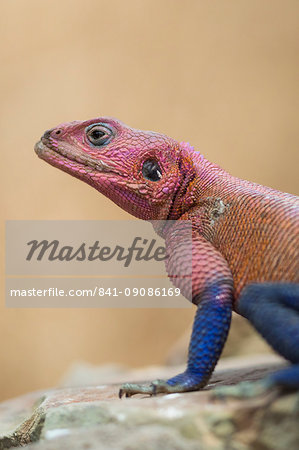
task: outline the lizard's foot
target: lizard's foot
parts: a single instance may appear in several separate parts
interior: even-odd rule
[[[212,398],[218,399],[233,398],[238,398],[242,399],[258,397],[269,392],[271,389],[270,385],[264,379],[263,381],[253,382],[247,381],[241,382],[236,385],[230,386],[221,386],[215,387],[211,393]]]
[[[137,394],[143,394],[154,395],[162,393],[168,394],[173,393],[180,393],[192,391],[197,390],[205,384],[203,381],[202,377],[195,374],[190,373],[187,371],[166,381],[164,380],[154,380],[151,384],[147,385],[143,385],[127,383],[122,385],[119,391],[119,396],[121,399],[124,394],[127,397]]]
[[[299,390],[299,365],[294,365],[284,369],[280,370],[268,376],[263,380],[255,382],[242,382],[233,386],[221,386],[217,387],[213,390],[212,395],[215,398],[235,397],[236,398],[251,398],[256,397],[273,392],[273,393],[282,394]]]

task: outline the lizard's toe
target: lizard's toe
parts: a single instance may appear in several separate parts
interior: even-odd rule
[[[130,397],[136,394],[142,394],[155,395],[156,393],[156,389],[154,384],[152,383],[148,385],[144,384],[143,384],[124,383],[121,387],[119,391],[119,398],[122,398],[125,394],[125,397]]]

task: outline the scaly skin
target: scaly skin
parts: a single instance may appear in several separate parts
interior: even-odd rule
[[[278,292],[276,285],[286,287],[277,301],[279,305],[269,310],[275,315],[288,296],[293,298],[292,317],[287,316],[283,326],[296,322],[295,331],[299,329],[298,303],[296,285],[299,281],[298,258],[299,199],[295,196],[233,177],[216,165],[211,163],[186,143],[180,143],[162,134],[132,129],[114,118],[99,118],[81,122],[66,123],[46,132],[35,148],[38,156],[54,166],[88,183],[132,215],[145,220],[176,220],[175,225],[162,233],[170,256],[166,266],[168,273],[172,273],[176,266],[184,266],[191,260],[185,249],[184,219],[192,222],[192,293],[178,280],[172,279],[198,307],[190,344],[188,367],[184,373],[164,382],[159,380],[148,386],[124,385],[120,393],[129,396],[136,393],[179,392],[198,389],[206,384],[217,362],[228,333],[232,308],[247,317],[265,337],[268,342],[295,365],[299,363],[299,355],[292,360],[292,349],[285,354],[276,344],[268,324],[256,325],[255,304],[243,288],[254,283],[263,283],[262,295],[256,294],[267,306],[271,300],[265,293]],[[286,333],[287,348],[299,345],[299,332],[293,339]],[[281,341],[282,329],[277,331],[277,340]]]

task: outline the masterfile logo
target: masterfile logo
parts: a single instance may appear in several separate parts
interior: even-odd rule
[[[164,239],[160,236],[165,228],[164,222],[128,221],[7,221],[6,226],[6,294],[7,306],[16,307],[187,307],[191,304],[185,300],[183,295],[190,297],[191,287],[191,224],[186,221],[184,228],[184,241],[185,249],[189,245],[190,263],[183,267],[179,265],[171,275],[171,281],[165,269],[165,263],[169,257]],[[172,221],[167,221],[166,229],[171,231]],[[184,292],[180,290],[180,280],[183,280]],[[159,236],[153,229],[160,230]]]
[[[127,248],[117,244],[114,248],[106,245],[101,246],[99,241],[95,241],[92,245],[84,242],[77,248],[70,245],[62,245],[57,239],[50,242],[47,240],[38,241],[34,239],[26,244],[31,247],[25,260],[30,261],[35,258],[37,261],[41,261],[44,257],[51,261],[59,260],[60,261],[71,261],[75,259],[77,261],[107,261],[114,259],[124,264],[124,267],[128,267],[133,258],[137,261],[148,261],[152,260],[159,261],[163,261],[167,258],[165,246],[156,246],[156,238],[149,241],[140,237],[135,237],[131,245]]]

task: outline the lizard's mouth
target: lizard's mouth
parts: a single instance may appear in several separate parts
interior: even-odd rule
[[[68,148],[62,148],[61,146],[55,145],[49,142],[45,143],[43,138],[36,143],[34,148],[37,156],[54,166],[61,169],[74,174],[74,175],[80,173],[83,175],[83,168],[86,173],[102,173],[114,175],[117,174],[118,176],[125,177],[125,175],[111,165],[99,159],[94,159],[73,147],[69,150]]]
[[[110,165],[101,160],[94,160],[88,155],[70,145],[57,146],[43,139],[36,143],[34,148],[37,155],[51,165],[81,180],[90,185],[105,195],[117,204],[123,207],[127,204],[132,207],[126,209],[139,218],[147,218],[149,207],[148,200],[141,198],[137,185],[136,189],[136,183],[130,183],[126,174],[121,172]],[[144,211],[144,217],[140,214]]]

